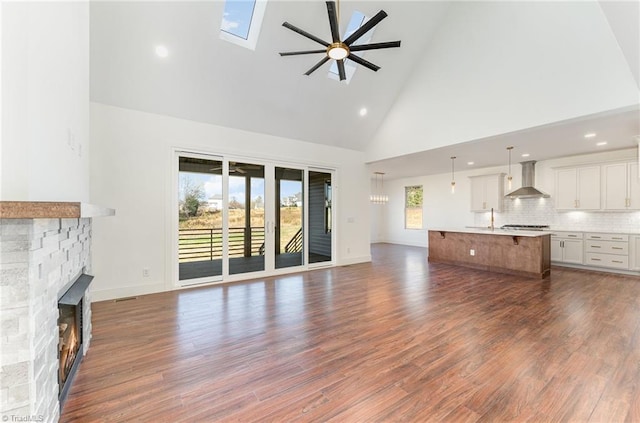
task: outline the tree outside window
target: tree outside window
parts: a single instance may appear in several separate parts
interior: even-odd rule
[[[405,229],[423,229],[423,186],[407,186],[405,189]]]

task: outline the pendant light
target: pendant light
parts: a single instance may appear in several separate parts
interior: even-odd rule
[[[511,190],[512,188],[512,183],[511,164],[511,151],[512,151],[514,147],[513,146],[509,146],[508,148],[507,146],[508,154],[508,175],[507,179],[508,183],[508,190]]]
[[[374,172],[375,176],[375,188],[374,193],[370,195],[370,199],[371,203],[376,204],[386,204],[388,201],[388,196],[384,194],[384,182],[383,180],[384,176],[384,172]],[[378,188],[378,181],[379,177],[381,181],[381,189]]]
[[[452,194],[455,193],[455,184],[456,186],[455,180],[454,161],[457,157],[455,156],[451,156],[451,170],[452,168],[451,192]]]

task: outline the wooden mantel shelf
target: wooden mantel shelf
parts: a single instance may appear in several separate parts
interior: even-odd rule
[[[40,202],[18,201],[0,201],[0,219],[29,219],[50,218],[54,219],[59,218],[86,218],[115,215],[115,210],[113,209],[81,202]]]

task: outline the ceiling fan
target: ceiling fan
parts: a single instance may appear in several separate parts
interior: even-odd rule
[[[349,59],[376,72],[380,67],[360,57],[353,54],[353,52],[396,47],[400,47],[401,41],[397,41],[354,45],[357,40],[388,16],[383,10],[380,11],[349,36],[345,39],[341,41],[338,25],[338,20],[335,1],[326,1],[332,40],[331,44],[287,22],[283,22],[283,26],[324,46],[325,49],[288,52],[278,53],[282,56],[288,56],[321,53],[325,53],[326,56],[304,74],[308,76],[329,60],[332,59],[336,60],[340,79],[341,81],[346,79],[344,60]]]
[[[229,162],[229,173],[237,173],[244,174],[247,172],[241,167],[236,165],[236,162]],[[208,170],[216,172],[221,172],[223,168],[222,166],[219,166]]]

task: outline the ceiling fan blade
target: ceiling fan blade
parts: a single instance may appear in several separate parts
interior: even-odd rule
[[[380,69],[380,67],[358,56],[351,54],[346,58],[353,61],[374,71],[376,71]]]
[[[373,17],[365,23],[353,33],[349,37],[342,42],[348,46],[349,46],[358,39],[366,33],[376,25],[382,20],[388,16],[387,13],[381,10]]]
[[[326,56],[315,65],[304,74],[308,76],[312,73],[329,60],[329,58],[330,57]]]
[[[327,42],[303,30],[292,25],[285,21],[282,25],[287,28],[314,41],[326,47],[328,47],[330,43]]]
[[[351,46],[349,47],[350,51],[361,51],[379,49],[392,48],[396,47],[400,47],[401,41],[394,41],[392,42],[386,42],[376,43],[357,45]]]
[[[346,79],[346,73],[345,71],[344,60],[337,60],[337,66],[338,68],[340,81],[342,81]]]
[[[285,56],[302,55],[309,54],[322,53],[326,53],[326,49],[322,49],[318,50],[310,50],[304,51],[284,52],[279,52],[280,56]]]
[[[328,1],[326,2],[329,20],[333,43],[340,43],[340,37],[338,25],[338,21],[336,11],[336,3],[333,1]]]

